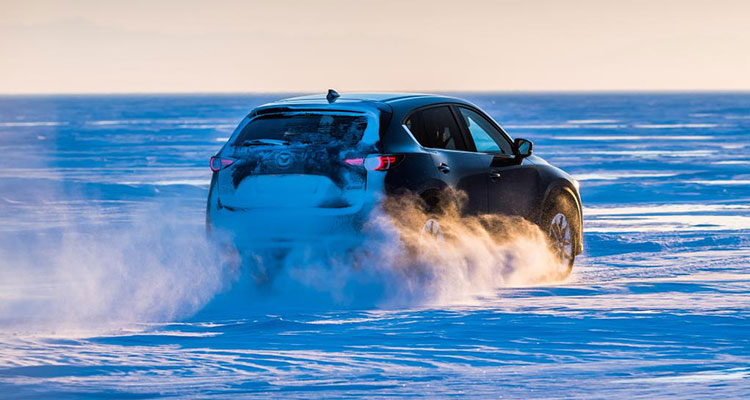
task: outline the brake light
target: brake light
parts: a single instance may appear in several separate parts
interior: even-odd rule
[[[383,170],[387,170],[394,167],[403,157],[402,155],[370,155],[364,159],[363,165],[367,170],[378,171]]]
[[[225,159],[218,157],[211,157],[210,160],[209,165],[210,169],[214,172],[216,172],[234,163],[234,159]]]

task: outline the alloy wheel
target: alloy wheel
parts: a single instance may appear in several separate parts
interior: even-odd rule
[[[552,248],[556,255],[564,265],[569,266],[572,264],[574,255],[573,242],[572,238],[573,234],[571,227],[567,218],[564,213],[557,213],[551,220],[548,233],[551,242]]]
[[[420,234],[420,239],[429,238],[440,242],[444,241],[444,236],[442,228],[438,220],[434,218],[428,218],[422,228]]]

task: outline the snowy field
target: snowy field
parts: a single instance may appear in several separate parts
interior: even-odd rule
[[[579,179],[585,209],[585,250],[567,281],[530,284],[515,281],[487,290],[472,273],[450,275],[450,265],[432,270],[428,278],[404,282],[390,275],[385,261],[378,272],[356,271],[301,249],[292,261],[294,268],[271,286],[259,288],[227,266],[232,260],[203,239],[205,201],[210,175],[208,162],[249,109],[280,96],[221,96],[0,97],[0,399],[77,398],[268,398],[431,397],[516,398],[708,398],[737,399],[750,397],[750,94],[463,94],[493,116],[512,136],[533,139],[536,153]]]

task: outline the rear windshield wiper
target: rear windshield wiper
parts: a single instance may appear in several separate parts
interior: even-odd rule
[[[240,146],[247,147],[251,146],[280,145],[290,145],[290,142],[284,140],[268,139],[249,139],[251,140],[246,140],[240,144]]]

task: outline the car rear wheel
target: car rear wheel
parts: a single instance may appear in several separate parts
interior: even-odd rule
[[[440,242],[444,242],[444,236],[443,229],[437,217],[435,216],[428,216],[420,232],[420,240],[431,239]]]

